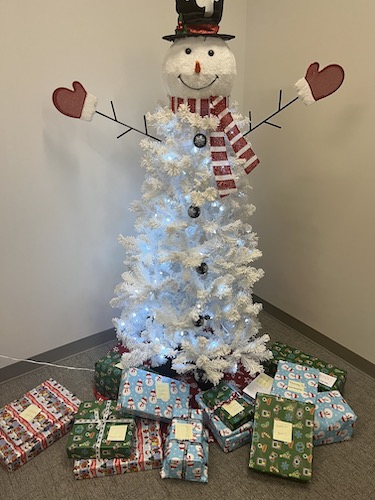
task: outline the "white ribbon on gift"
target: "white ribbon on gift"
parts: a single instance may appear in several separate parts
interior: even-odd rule
[[[104,410],[101,417],[100,417],[98,409],[94,409],[94,418],[84,418],[75,420],[74,424],[97,424],[96,428],[99,432],[96,440],[95,447],[96,460],[101,460],[100,450],[105,430],[106,425],[110,422],[109,417],[110,419],[111,400],[107,400],[105,406]],[[121,419],[117,419],[113,421],[114,423],[127,424],[132,424],[134,420],[126,418]]]

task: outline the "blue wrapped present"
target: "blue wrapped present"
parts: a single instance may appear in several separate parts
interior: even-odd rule
[[[188,409],[189,405],[190,385],[140,368],[132,368],[123,371],[119,392],[119,402],[123,412],[132,414],[139,417],[167,422],[171,421],[175,411],[179,409]]]
[[[339,391],[327,392],[319,393],[316,403],[316,408],[314,422],[314,446],[350,440],[353,434],[357,418],[354,412],[343,397]]]
[[[278,395],[284,398],[304,402],[315,404],[317,398],[319,378],[319,371],[314,368],[302,365],[284,361],[279,361],[276,374],[275,375],[271,390],[271,395]]]
[[[208,483],[208,455],[209,451],[208,438],[208,432],[204,429],[203,420],[203,411],[199,409],[181,410],[176,410],[170,428],[165,447],[165,452],[161,474],[161,478],[181,479],[205,483]]]
[[[214,410],[210,409],[208,405],[204,402],[202,394],[200,393],[195,396],[196,403],[203,411],[204,422],[211,431],[215,439],[224,452],[231,452],[245,444],[249,443],[252,439],[253,421],[248,421],[240,427],[234,430],[229,429],[220,419],[219,416],[214,414]],[[230,387],[235,388],[230,383]]]

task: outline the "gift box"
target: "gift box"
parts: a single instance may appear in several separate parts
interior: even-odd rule
[[[195,395],[196,404],[203,410],[204,422],[211,431],[215,439],[224,452],[230,452],[251,441],[253,422],[249,421],[235,430],[229,429],[212,410],[206,404],[203,399],[202,393]]]
[[[73,472],[76,480],[84,479],[95,478],[154,469],[160,469],[162,465],[163,451],[162,436],[160,423],[154,420],[136,419],[134,433],[133,445],[130,457],[127,459],[121,459],[99,460],[93,459],[75,460]]]
[[[170,428],[165,447],[165,453],[161,475],[162,478],[181,479],[205,483],[208,483],[208,454],[209,450],[208,439],[208,433],[204,428],[202,410],[181,410],[175,412]]]
[[[310,402],[314,404],[317,397],[319,373],[317,369],[312,368],[302,365],[283,361],[279,361],[277,371],[275,375],[271,390],[271,394],[275,395],[279,395],[288,399]]]
[[[72,393],[53,379],[49,379],[27,393],[21,398],[0,409],[0,463],[10,471],[17,469],[49,446],[69,431],[71,427],[80,402]]]
[[[224,423],[229,429],[234,430],[240,427],[248,421],[253,419],[253,415],[254,405],[237,391],[234,386],[229,383],[223,382],[209,390],[204,392],[202,396],[205,403]]]
[[[94,377],[95,381],[95,389],[97,393],[111,400],[117,400],[118,396],[122,373],[121,359],[122,355],[118,350],[111,350],[102,358],[95,363],[95,373]]]
[[[123,411],[143,418],[154,419],[166,422],[170,422],[176,409],[187,409],[189,406],[190,385],[184,382],[176,380],[139,368],[131,368],[123,371],[119,394],[119,402]]]
[[[249,468],[301,481],[310,481],[312,474],[314,416],[315,408],[314,404],[291,400],[277,396],[258,393],[255,408],[253,437],[250,452]]]
[[[350,440],[353,434],[357,418],[354,412],[342,396],[339,391],[332,391],[319,393],[316,403],[316,407],[314,423],[314,446]]]
[[[126,415],[117,409],[117,401],[108,400],[106,401],[85,401],[80,404],[68,442],[67,447],[67,453],[70,458],[87,458],[104,459],[125,458],[129,458],[132,448],[135,422],[131,415]]]
[[[346,380],[347,373],[345,370],[338,368],[333,365],[314,356],[305,353],[299,350],[279,342],[275,342],[271,347],[273,358],[267,365],[267,369],[270,375],[273,376],[277,369],[277,364],[279,360],[287,361],[315,368],[319,370],[319,391],[325,391],[338,390],[342,393]]]

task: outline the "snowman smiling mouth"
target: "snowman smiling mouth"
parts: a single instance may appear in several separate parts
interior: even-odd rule
[[[214,80],[207,85],[200,87],[193,87],[184,82],[182,78],[181,73],[178,77],[178,78],[183,84],[184,85],[188,88],[192,90],[202,90],[207,88],[211,86],[219,77],[220,76],[216,75],[215,76]]]

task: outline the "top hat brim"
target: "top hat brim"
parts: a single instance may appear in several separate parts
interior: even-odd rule
[[[198,33],[186,33],[182,34],[176,34],[164,36],[161,38],[168,41],[175,41],[176,39],[180,39],[190,37],[196,37],[200,36],[207,37],[213,37],[220,38],[226,41],[227,41],[232,39],[236,37],[234,35],[224,34],[208,33],[210,34]]]

